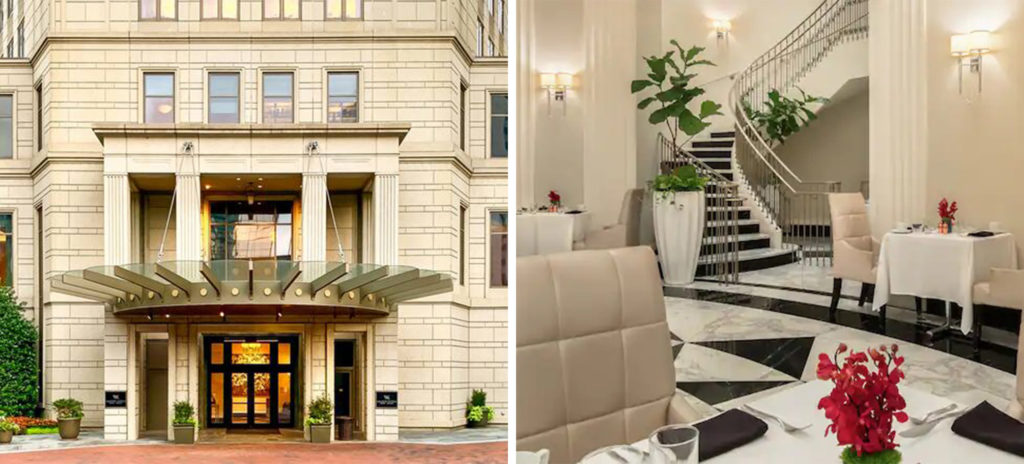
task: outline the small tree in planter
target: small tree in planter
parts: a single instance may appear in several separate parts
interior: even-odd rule
[[[331,439],[331,425],[333,413],[333,405],[329,396],[325,393],[307,404],[308,415],[305,421],[310,430],[310,441],[314,443],[330,443]]]
[[[11,443],[13,436],[19,432],[20,428],[16,423],[9,421],[2,417],[0,417],[0,444],[7,444]]]
[[[81,420],[84,416],[82,402],[72,398],[64,398],[54,401],[53,406],[57,413],[58,419],[58,428],[61,439],[77,439],[80,432],[80,426]]]
[[[174,440],[176,444],[194,444],[195,430],[195,411],[192,405],[186,401],[179,401],[174,403],[174,417],[173,421],[174,433]]]
[[[705,224],[705,202],[704,187],[709,178],[699,175],[695,167],[691,165],[677,167],[672,173],[657,175],[650,185],[654,192],[654,225],[659,257],[662,267],[665,283],[669,285],[684,285],[694,281]]]
[[[494,416],[494,411],[492,407],[486,405],[486,392],[482,390],[473,390],[470,403],[467,406],[467,411],[466,415],[468,428],[485,427]]]

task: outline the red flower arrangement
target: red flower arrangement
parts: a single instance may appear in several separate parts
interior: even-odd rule
[[[552,206],[559,206],[561,200],[560,196],[556,191],[552,190],[550,191],[549,192],[548,197],[549,201]]]
[[[943,219],[955,220],[955,215],[958,210],[957,202],[953,201],[950,205],[945,197],[938,203],[938,213],[940,218]]]
[[[899,462],[899,453],[895,449],[898,445],[894,442],[893,419],[901,423],[908,421],[908,415],[902,411],[907,405],[899,391],[898,384],[905,376],[900,367],[904,361],[903,357],[897,355],[898,347],[895,343],[889,347],[882,345],[878,349],[870,348],[865,352],[850,352],[840,367],[837,357],[848,350],[846,344],[840,344],[831,359],[825,352],[820,354],[816,373],[819,379],[832,381],[835,386],[831,393],[820,400],[818,406],[833,423],[825,429],[825,435],[835,433],[840,445],[849,445],[842,454],[843,462],[854,462],[864,454],[884,453],[892,455],[892,462]],[[868,368],[871,363],[876,367],[874,373]]]

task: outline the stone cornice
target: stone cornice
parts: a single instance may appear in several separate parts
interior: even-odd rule
[[[372,136],[397,137],[400,144],[411,128],[411,124],[402,122],[388,122],[382,123],[365,122],[361,123],[326,124],[322,123],[276,124],[215,124],[193,123],[163,124],[141,123],[99,123],[93,125],[93,130],[102,144],[105,137],[152,137],[156,136],[193,137],[233,137],[242,136],[265,137],[314,136]]]

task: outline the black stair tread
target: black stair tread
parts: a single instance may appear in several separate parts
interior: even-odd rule
[[[748,259],[740,259],[738,263],[739,267],[739,272],[744,272],[774,267],[797,262],[798,258],[796,250],[786,249],[778,249],[780,253],[764,254],[758,257],[753,257],[753,254],[748,254]],[[714,275],[715,268],[719,263],[712,263],[705,262],[698,263],[696,275],[700,277]],[[753,251],[762,252],[762,250],[751,250]],[[743,250],[739,254],[743,256]],[[731,270],[731,265],[727,267]]]
[[[733,146],[733,140],[707,140],[705,141],[696,141],[691,143],[691,146],[695,148],[728,148]]]
[[[715,150],[688,150],[688,153],[694,157],[703,159],[706,158],[731,158],[731,151]]]
[[[735,131],[716,131],[710,133],[710,138],[735,138]]]

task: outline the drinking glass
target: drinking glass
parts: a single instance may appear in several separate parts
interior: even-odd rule
[[[699,431],[695,427],[679,424],[681,425],[669,425],[656,430],[649,436],[651,461],[656,464],[698,464]]]

